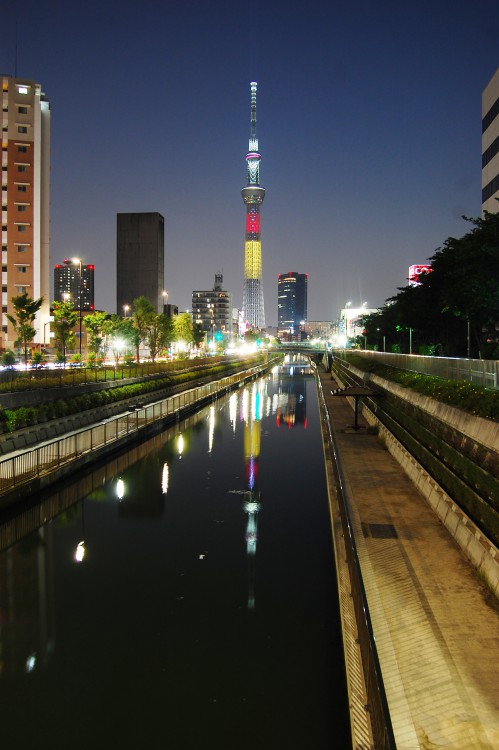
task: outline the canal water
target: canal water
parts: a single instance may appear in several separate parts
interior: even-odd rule
[[[0,743],[3,748],[200,748],[277,750],[351,748],[341,635],[316,386],[308,368],[289,360],[286,366],[226,396],[187,419],[40,498],[39,505],[2,524],[4,532],[16,528],[17,541],[0,551]]]

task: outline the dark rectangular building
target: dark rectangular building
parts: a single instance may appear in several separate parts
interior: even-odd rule
[[[308,275],[294,272],[287,273],[278,275],[278,337],[288,340],[300,341],[306,337],[305,330],[305,325],[307,321],[307,297]]]
[[[117,215],[117,313],[122,316],[125,306],[130,307],[136,298],[143,296],[149,299],[158,313],[163,312],[164,266],[164,217],[155,211],[150,213],[121,213]]]
[[[84,265],[69,259],[64,259],[63,264],[56,264],[54,268],[54,300],[59,302],[68,301],[72,302],[75,310],[90,311],[94,311],[94,265]]]

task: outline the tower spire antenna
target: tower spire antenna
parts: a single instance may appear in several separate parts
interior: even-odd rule
[[[257,120],[256,115],[257,106],[256,108],[257,82],[253,82],[250,84],[251,94],[251,118],[250,139],[249,150],[258,150],[258,143],[256,133],[256,124]]]
[[[256,130],[256,110],[257,82],[250,82],[250,89],[251,95],[249,148],[246,156],[247,170],[247,185],[242,190],[242,197],[246,207],[245,263],[244,261],[245,277],[243,304],[243,315],[246,325],[259,330],[265,329],[264,300],[263,296],[260,227],[260,208],[265,196],[265,188],[261,187],[259,181],[259,164],[261,158],[258,147],[258,140]]]

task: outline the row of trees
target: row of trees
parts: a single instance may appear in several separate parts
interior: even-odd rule
[[[199,345],[205,336],[200,327],[192,323],[190,315],[186,313],[170,318],[163,314],[158,314],[150,301],[144,296],[134,299],[129,316],[124,318],[118,315],[104,312],[97,312],[84,316],[82,322],[87,331],[87,358],[90,363],[99,361],[103,355],[105,341],[110,345],[116,363],[129,352],[134,352],[136,360],[139,361],[140,346],[147,345],[153,362],[160,353],[174,342],[181,342],[187,347]],[[28,353],[36,332],[33,324],[44,299],[32,300],[26,293],[12,299],[13,313],[7,316],[16,331],[17,339],[15,343],[23,350],[25,363],[28,363]],[[76,341],[75,331],[79,318],[79,313],[70,301],[60,302],[55,301],[53,305],[53,319],[52,328],[56,348],[60,360],[65,362],[68,351],[74,349]],[[42,354],[38,353],[37,357],[41,360]]]
[[[368,342],[379,350],[408,352],[452,356],[467,356],[476,358],[499,359],[499,214],[485,213],[484,218],[465,218],[473,227],[460,239],[449,237],[430,259],[431,271],[419,277],[420,285],[399,288],[399,293],[387,301],[376,313],[363,317],[365,336],[360,343]]]

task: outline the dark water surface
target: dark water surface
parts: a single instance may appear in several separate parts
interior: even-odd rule
[[[64,502],[67,508],[0,554],[0,747],[8,748],[231,748],[342,749],[350,746],[341,635],[315,381],[296,370],[279,370],[220,400],[194,416],[52,494],[45,503]]]

